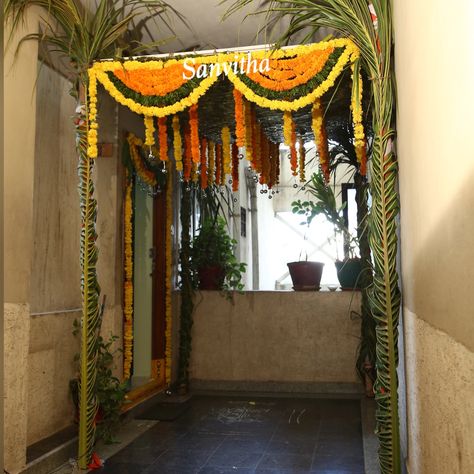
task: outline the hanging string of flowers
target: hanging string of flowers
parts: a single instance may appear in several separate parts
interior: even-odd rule
[[[298,159],[296,147],[297,138],[296,133],[296,129],[294,121],[292,120],[291,138],[290,151],[290,162],[292,174],[293,176],[297,176],[298,172],[297,173]]]
[[[233,143],[232,146],[232,190],[233,192],[237,192],[239,188],[239,149],[237,143]]]
[[[143,145],[143,141],[132,134],[128,134],[127,139],[129,144],[130,154],[134,170],[142,181],[149,186],[152,187],[156,186],[158,182],[157,181],[155,172],[150,169],[146,163],[140,151]]]
[[[145,132],[145,145],[150,146],[154,145],[155,144],[154,133],[155,132],[154,121],[153,116],[145,116],[144,118]]]
[[[253,165],[256,172],[260,174],[262,167],[261,161],[262,161],[261,155],[262,149],[261,150],[262,145],[261,140],[262,136],[261,132],[261,128],[257,120],[256,116],[255,109],[253,109],[252,118],[252,133],[254,152],[254,156]]]
[[[192,160],[191,167],[191,180],[193,183],[197,183],[199,180],[199,164],[193,161]]]
[[[208,186],[207,163],[207,152],[208,146],[207,139],[202,137],[201,142],[201,167],[200,171],[201,183],[201,189],[205,190]]]
[[[271,172],[270,153],[270,143],[265,135],[262,129],[261,144],[261,167],[260,184],[269,184],[271,180],[271,175],[270,177]]]
[[[130,379],[133,354],[133,311],[134,307],[133,296],[133,204],[132,199],[133,181],[127,169],[125,170],[126,180],[123,220],[124,236],[124,275],[123,312],[124,316],[123,339],[123,375],[125,380]]]
[[[304,147],[304,143],[302,138],[300,136],[299,141],[299,179],[301,183],[305,183],[306,179],[305,172],[305,167],[306,151]]]
[[[243,147],[245,144],[245,121],[243,105],[243,96],[238,90],[234,88],[233,90],[234,102],[234,112],[236,125],[235,128],[236,139],[236,143],[238,147]]]
[[[165,379],[167,387],[171,384],[172,350],[172,272],[173,262],[172,249],[173,245],[172,240],[173,216],[173,177],[171,171],[171,165],[166,163],[167,170],[166,207],[166,230],[165,255],[166,265],[165,288],[165,342],[166,346],[165,351]]]
[[[189,121],[191,141],[191,152],[192,160],[195,164],[200,162],[199,135],[198,124],[198,108],[196,103],[190,107],[189,112]]]
[[[285,111],[283,115],[283,130],[284,144],[288,146],[291,146],[292,139],[293,121],[292,115],[290,111]]]
[[[208,183],[209,185],[213,185],[215,181],[215,175],[216,169],[215,162],[216,150],[216,146],[214,142],[210,141],[208,143],[208,160],[209,164],[208,173]]]
[[[215,169],[216,167],[215,174],[215,183],[219,185],[221,184],[222,178],[222,144],[218,143],[216,145],[216,156]]]
[[[225,176],[231,173],[231,151],[230,147],[231,143],[231,136],[229,126],[223,127],[221,132],[222,144],[222,158],[223,178],[225,181]]]
[[[158,117],[158,125],[159,147],[159,157],[161,161],[168,161],[168,143],[167,139],[168,135],[167,134],[167,117]]]
[[[362,108],[363,84],[360,70],[359,61],[357,61],[351,65],[353,85],[351,99],[351,110],[353,119],[354,133],[354,145],[358,162],[360,165],[360,173],[364,176],[366,173],[367,160],[366,151],[366,142],[363,124],[362,122],[363,118]]]
[[[270,189],[277,183],[279,171],[279,166],[278,168],[279,160],[279,143],[270,143],[270,179],[268,185]]]
[[[182,141],[180,127],[180,121],[178,115],[174,115],[172,120],[173,136],[173,143],[174,155],[176,170],[179,172],[183,171],[183,165],[182,158],[183,160],[182,152],[183,154],[182,145]]]
[[[323,118],[324,114],[321,102],[318,99],[314,104],[312,110],[312,128],[314,133],[315,141],[320,162],[320,166],[326,181],[328,183],[330,178],[329,155],[328,142]]]
[[[185,140],[184,163],[183,178],[185,182],[189,182],[190,178],[191,178],[192,164],[191,138],[191,133],[189,127],[185,129],[184,136]]]
[[[90,79],[89,83],[88,92],[89,96],[88,111],[88,144],[87,155],[91,158],[96,158],[98,155],[98,149],[97,145],[98,139],[97,108],[97,82],[94,75],[89,74]]]
[[[252,107],[250,103],[246,101],[244,101],[245,130],[245,143],[246,159],[250,162],[253,168],[254,152],[253,144],[252,113]]]

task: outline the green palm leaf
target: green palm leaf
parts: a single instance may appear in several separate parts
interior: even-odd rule
[[[397,344],[398,338],[398,318],[400,307],[400,294],[396,264],[397,245],[396,222],[398,211],[398,196],[396,191],[397,161],[392,149],[394,134],[393,126],[394,102],[392,63],[392,33],[391,0],[371,0],[378,19],[378,28],[374,27],[367,0],[297,0],[293,1],[267,0],[261,13],[265,13],[268,25],[275,25],[283,18],[290,18],[288,29],[276,44],[289,42],[294,35],[307,27],[306,39],[312,37],[320,27],[327,27],[343,36],[349,36],[361,50],[361,61],[360,66],[371,80],[372,108],[374,141],[371,152],[371,192],[373,201],[370,216],[370,240],[374,263],[374,281],[369,293],[370,309],[376,321],[376,332],[377,342],[376,353],[377,379],[375,384],[377,407],[377,430],[380,443],[379,454],[382,473],[400,473],[399,431],[396,369],[398,362]],[[228,16],[253,2],[251,0],[234,0],[227,12]]]

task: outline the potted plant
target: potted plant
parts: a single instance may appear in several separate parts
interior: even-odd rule
[[[190,261],[195,280],[195,283],[198,288],[204,290],[237,290],[241,291],[244,287],[242,280],[242,274],[245,272],[246,264],[238,262],[234,254],[236,241],[232,239],[227,232],[225,220],[221,217],[203,219],[198,235],[191,241],[190,257]]]
[[[342,235],[345,246],[345,258],[342,260],[337,259],[335,264],[340,285],[343,290],[350,289],[359,289],[359,279],[362,269],[360,258],[356,254],[358,243],[357,237],[353,236],[348,229],[344,220],[342,213],[344,206],[337,208],[336,198],[331,187],[326,184],[322,173],[313,173],[306,187],[309,193],[317,199],[315,201],[309,200],[304,201],[300,200],[292,202],[292,212],[300,215],[304,215],[306,219],[306,224],[309,226],[314,218],[319,215],[323,215],[334,227],[335,235]]]

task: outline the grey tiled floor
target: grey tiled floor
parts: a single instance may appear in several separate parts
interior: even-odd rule
[[[189,474],[193,473],[208,474],[228,473],[297,474],[302,473],[325,474],[364,474],[360,408],[360,400],[291,399],[281,398],[194,397],[191,402],[191,408],[173,422],[159,422],[119,452],[107,460],[104,467],[95,473],[134,474]]]

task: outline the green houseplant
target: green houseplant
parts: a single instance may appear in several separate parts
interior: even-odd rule
[[[334,227],[335,235],[342,235],[345,245],[345,258],[342,260],[337,259],[335,263],[340,284],[343,289],[352,289],[359,288],[359,278],[361,271],[361,259],[355,255],[358,249],[358,241],[357,237],[352,235],[347,227],[342,212],[345,206],[337,207],[336,199],[332,187],[326,184],[322,173],[313,173],[309,181],[306,185],[307,192],[316,199],[314,200],[298,200],[292,202],[292,212],[299,215],[303,215],[306,219],[305,223],[309,226],[315,217],[322,214]]]
[[[238,262],[234,254],[236,241],[231,238],[227,232],[225,220],[220,216],[215,219],[207,219],[203,220],[199,233],[192,241],[191,246],[191,264],[194,275],[196,286],[201,289],[208,290],[241,290],[245,287],[242,282],[242,274],[245,272],[246,264]]]

